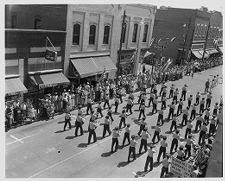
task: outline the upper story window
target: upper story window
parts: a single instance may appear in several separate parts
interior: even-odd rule
[[[132,42],[135,43],[137,40],[137,34],[138,28],[138,24],[134,24],[133,34],[132,38]]]
[[[147,42],[148,28],[148,24],[145,24],[144,26],[143,39],[142,41],[145,42]]]
[[[13,14],[11,18],[11,28],[16,28],[17,24],[17,18],[16,14]]]
[[[89,45],[94,45],[95,44],[96,34],[96,25],[90,25],[89,38]]]
[[[78,23],[77,23],[73,25],[73,39],[72,44],[75,45],[80,45],[80,37],[81,25]]]
[[[111,26],[107,25],[105,26],[104,27],[104,33],[103,40],[103,44],[109,44],[110,31],[110,27]]]
[[[37,16],[34,18],[34,29],[40,29],[41,27],[41,17]]]
[[[125,43],[126,35],[127,24],[125,23],[124,23],[122,37],[122,43]]]

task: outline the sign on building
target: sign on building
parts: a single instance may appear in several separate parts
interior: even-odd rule
[[[170,170],[174,175],[174,176],[182,178],[184,178],[187,177],[185,178],[191,177],[193,169],[193,166],[185,161],[182,161],[174,157],[172,157],[171,169]]]
[[[45,55],[45,59],[52,61],[56,61],[57,59],[57,52],[55,51],[50,50],[46,49]]]

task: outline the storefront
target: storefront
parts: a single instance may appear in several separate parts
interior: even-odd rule
[[[27,89],[22,82],[19,77],[19,75],[17,76],[9,76],[5,78],[5,102],[11,102],[22,99],[22,94],[27,93]]]
[[[64,88],[66,88],[68,87],[70,82],[61,71],[63,70],[51,70],[53,71],[37,72],[30,72],[27,84],[28,90],[28,94],[26,95],[26,99],[27,98],[33,102],[33,106],[38,110],[39,104],[38,106],[39,102],[38,100],[42,98],[47,94],[51,94],[61,92],[63,92]]]
[[[69,71],[69,79],[76,85],[88,82],[90,82],[93,84],[95,84],[100,78],[104,71],[106,74],[106,79],[109,73],[117,70],[116,66],[115,66],[110,57],[111,56],[102,56],[100,57],[92,57],[78,58],[72,59],[70,60]]]
[[[120,68],[119,73],[119,75],[125,75],[134,74],[135,70],[133,69],[135,68],[134,63],[136,61],[134,56],[135,50],[133,49],[131,50],[122,50],[121,53],[121,58],[119,68]],[[118,56],[119,58],[119,53]]]

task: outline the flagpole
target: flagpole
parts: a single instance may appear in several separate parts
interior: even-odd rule
[[[202,61],[204,61],[205,51],[207,45],[208,35],[209,30],[210,26],[210,22],[209,20],[208,28],[207,29],[205,42],[203,52]]]

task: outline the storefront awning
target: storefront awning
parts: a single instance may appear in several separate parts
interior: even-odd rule
[[[207,52],[207,53],[211,55],[212,54],[217,53],[219,52],[215,49],[210,49],[205,51]]]
[[[221,47],[219,46],[218,48],[221,53],[223,53],[223,47]]]
[[[94,61],[100,70],[103,72],[104,70],[109,72],[110,71],[117,70],[116,66],[114,64],[109,56],[106,56],[102,57],[96,57],[92,58],[94,59]]]
[[[33,84],[38,85],[39,85],[40,88],[51,87],[58,86],[56,85],[63,84],[67,84],[71,82],[66,78],[64,74],[60,72],[57,73],[40,74],[38,74],[30,76],[30,78]]]
[[[198,50],[192,50],[192,52],[195,56],[196,58],[201,59],[202,57],[202,56]]]
[[[210,53],[209,55],[207,51],[205,51],[204,58],[208,58],[210,55]],[[203,51],[205,50],[199,50],[200,55],[201,53],[201,59],[203,55]]]
[[[10,79],[5,79],[5,94],[8,95],[16,95],[18,93],[26,93],[27,91],[27,89],[19,78],[8,78]]]
[[[83,58],[81,59],[72,59],[71,61],[73,65],[78,72],[81,78],[83,78],[96,75],[101,73],[102,72],[100,68],[98,67],[93,58]]]

